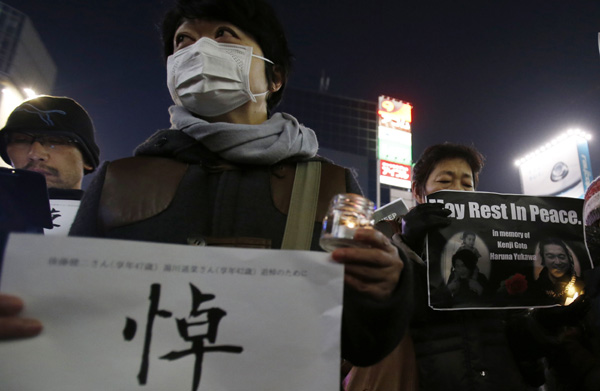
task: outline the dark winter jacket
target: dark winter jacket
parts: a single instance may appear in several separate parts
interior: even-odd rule
[[[169,243],[214,245],[244,247],[280,248],[285,226],[296,165],[296,161],[285,161],[272,166],[237,165],[220,159],[195,140],[178,130],[164,130],[156,133],[136,150],[136,157],[104,164],[88,187],[70,235],[114,238]],[[412,301],[406,300],[412,288],[410,266],[403,270],[398,288],[392,298],[384,302],[377,302],[349,288],[345,289],[342,328],[342,356],[357,365],[369,365],[381,359],[395,347],[402,336],[397,330],[405,329]],[[321,251],[318,242],[322,221],[328,202],[335,193],[330,182],[342,183],[341,192],[360,193],[360,188],[350,171],[316,157],[323,162],[320,194],[311,250]]]
[[[533,390],[525,382],[517,366],[508,342],[506,325],[514,314],[506,310],[461,310],[441,311],[431,309],[428,304],[427,267],[423,260],[403,243],[400,235],[395,235],[394,240],[411,259],[415,275],[415,309],[410,327],[410,334],[413,340],[419,373],[419,390],[471,390],[475,391],[504,390]]]

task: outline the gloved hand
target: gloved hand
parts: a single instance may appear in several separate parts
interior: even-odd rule
[[[597,390],[600,377],[600,362],[594,351],[592,342],[595,331],[586,327],[590,325],[585,318],[592,305],[591,300],[586,294],[582,294],[568,306],[545,308],[540,308],[533,311],[533,318],[539,325],[534,331],[533,339],[535,338],[542,347],[549,368],[553,368],[553,373],[559,384],[564,385],[564,389],[583,390]]]
[[[452,212],[444,208],[442,204],[436,203],[424,203],[419,204],[408,212],[402,219],[402,238],[409,247],[418,254],[421,254],[423,247],[425,236],[429,232],[449,225],[451,221],[448,217]]]

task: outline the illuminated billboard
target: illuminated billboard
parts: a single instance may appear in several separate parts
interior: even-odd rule
[[[378,149],[379,171],[379,180],[380,184],[385,184],[396,187],[410,189],[411,178],[412,152],[412,136],[411,132],[412,112],[412,104],[384,96],[380,96],[378,107]]]
[[[529,195],[550,195],[583,198],[586,190],[593,179],[592,175],[588,145],[589,135],[577,130],[571,130],[516,162],[519,169],[523,193]]]
[[[410,165],[400,164],[383,160],[380,160],[380,183],[402,188],[410,189],[411,185],[411,177],[412,169]]]
[[[378,133],[378,158],[380,159],[408,165],[412,165],[412,140],[411,133],[405,131],[401,131],[393,129],[380,125]]]
[[[390,98],[380,96],[379,99],[378,109],[379,125],[391,128],[411,132],[412,112],[412,106],[408,103]]]

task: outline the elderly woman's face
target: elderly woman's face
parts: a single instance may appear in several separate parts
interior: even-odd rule
[[[567,254],[566,253],[562,246],[554,244],[549,244],[544,246],[543,253],[544,261],[550,275],[555,278],[560,278],[569,272],[570,272],[570,266]]]
[[[444,190],[474,191],[474,183],[472,170],[468,163],[463,159],[459,158],[453,158],[440,161],[434,168],[427,179],[425,186],[425,196],[437,191]],[[425,202],[423,197],[416,198],[421,203]]]

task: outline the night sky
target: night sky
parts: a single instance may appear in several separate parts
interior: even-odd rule
[[[281,0],[272,2],[283,22],[296,59],[289,86],[317,90],[322,72],[330,78],[330,94],[375,101],[382,94],[413,103],[413,153],[415,160],[428,145],[446,141],[474,144],[486,157],[487,161],[478,190],[520,194],[520,184],[514,160],[571,127],[578,127],[592,134],[590,149],[594,177],[600,175],[600,59],[598,45],[600,26],[600,1],[519,0],[475,1],[423,0],[399,1]],[[173,3],[169,0],[42,1],[38,0],[3,0],[29,16],[58,67],[58,77],[53,94],[73,97],[85,107],[94,119],[102,161],[131,155],[137,145],[156,130],[169,126],[167,109],[171,102],[166,85],[159,30],[162,15]]]

